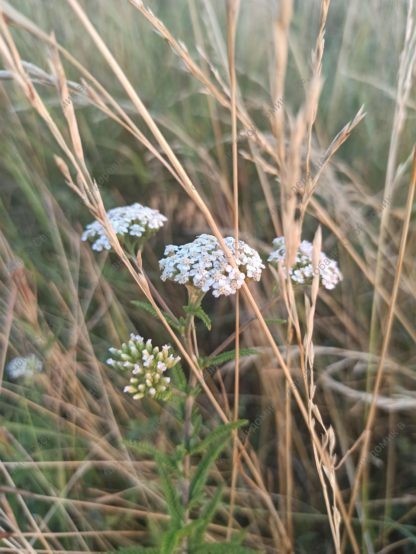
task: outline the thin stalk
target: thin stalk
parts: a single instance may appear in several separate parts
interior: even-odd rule
[[[182,484],[182,499],[185,509],[184,524],[189,523],[190,484],[191,470],[191,457],[189,453],[192,435],[192,415],[195,402],[195,396],[194,392],[197,382],[196,374],[191,370],[189,375],[188,384],[188,391],[185,403],[184,426],[183,440],[186,453],[184,459],[184,476]],[[198,365],[198,349],[195,325],[195,317],[192,312],[188,312],[185,321],[183,336],[185,346],[195,365]],[[197,291],[188,286],[188,307],[198,307],[202,300],[204,294]],[[188,553],[188,546],[187,539],[185,539],[182,550],[183,554]]]
[[[233,204],[235,248],[236,259],[238,259],[239,221],[239,200],[237,144],[237,87],[235,67],[235,40],[240,0],[228,0],[228,23],[227,27],[228,35],[228,56],[230,80],[231,102],[232,147]],[[240,359],[239,355],[240,345],[240,297],[237,290],[235,301],[235,358],[234,391],[233,421],[237,421],[239,416],[239,399]],[[232,524],[239,464],[238,441],[238,430],[234,430],[233,435],[232,470],[231,480],[230,503],[230,508],[227,529],[227,540],[231,539]]]
[[[292,419],[291,402],[292,398],[291,391],[288,381],[285,379],[285,398],[284,402],[285,422],[285,474],[286,478],[285,487],[285,496],[284,519],[286,526],[289,539],[293,545],[293,531],[292,508],[293,484],[292,457]],[[288,327],[288,344],[286,361],[289,372],[290,370],[290,350],[289,346],[293,335],[291,324],[289,322]]]

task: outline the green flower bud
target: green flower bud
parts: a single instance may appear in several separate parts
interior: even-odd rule
[[[169,388],[170,378],[163,375],[167,370],[172,368],[180,361],[180,357],[173,355],[172,348],[168,345],[164,345],[161,349],[157,346],[154,348],[150,339],[145,342],[141,336],[132,334],[127,344],[123,343],[120,349],[113,348],[109,349],[113,357],[107,360],[107,364],[124,372],[128,371],[130,374],[129,385],[123,388],[125,392],[133,395],[133,399],[140,399],[146,396],[160,400],[167,400],[170,393]]]

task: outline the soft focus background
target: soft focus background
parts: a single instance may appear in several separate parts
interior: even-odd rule
[[[35,552],[106,552],[131,543],[147,545],[166,519],[165,505],[157,487],[155,466],[135,451],[136,441],[147,439],[166,449],[181,436],[173,414],[154,403],[136,403],[122,395],[123,379],[104,364],[109,345],[119,345],[133,329],[161,344],[168,339],[158,323],[131,301],[141,299],[136,285],[113,254],[95,254],[80,238],[83,228],[93,217],[66,185],[53,157],[61,152],[48,130],[3,67],[0,73],[1,139],[0,174],[0,296],[2,385],[0,411],[3,417],[0,435],[0,552],[13,552],[1,539],[12,528],[19,528],[22,548],[30,542]],[[389,297],[394,277],[410,179],[413,144],[415,140],[416,88],[411,86],[416,43],[411,44],[406,78],[399,76],[410,2],[402,0],[331,1],[326,29],[322,89],[313,140],[315,168],[331,141],[364,104],[365,116],[322,174],[314,198],[353,246],[352,256],[313,207],[307,212],[301,237],[311,241],[319,222],[323,225],[323,250],[338,261],[345,279],[334,292],[323,291],[318,304],[314,334],[317,401],[327,424],[334,427],[339,460],[361,435],[377,360],[367,352],[379,354],[388,302],[380,300],[374,309],[374,276],[379,248],[383,256],[382,286]],[[224,234],[232,234],[231,123],[229,111],[208,94],[166,42],[127,0],[83,0],[82,5],[200,191]],[[415,365],[415,226],[408,240],[393,329],[374,426],[366,490],[369,526],[367,540],[360,532],[359,507],[353,512],[353,524],[364,552],[416,552]],[[186,242],[199,233],[210,231],[196,206],[165,169],[126,130],[89,104],[82,91],[73,97],[88,167],[100,189],[106,208],[138,202],[160,209],[170,221],[145,247],[143,258],[147,273],[174,313],[179,313],[185,297],[180,287],[159,281],[158,262],[165,244]],[[273,108],[273,1],[242,0],[237,32],[236,63],[240,102],[273,146],[269,110],[282,109],[292,122],[308,91],[312,50],[318,34],[320,3],[314,0],[295,1],[290,33],[285,95],[278,107]],[[258,454],[258,464],[277,508],[285,495],[280,433],[283,419],[284,379],[256,324],[250,324],[242,334],[244,346],[259,346],[259,354],[242,361],[240,417],[260,421],[250,438]],[[150,0],[147,4],[221,91],[228,92],[225,3],[220,0]],[[270,159],[250,139],[252,130],[239,126],[240,235],[267,258],[273,238],[281,231],[279,186]],[[146,135],[146,126],[65,0],[13,0],[12,6],[69,51],[116,99]],[[334,552],[307,431],[293,406],[293,515],[296,552]],[[240,482],[237,525],[246,531],[245,543],[260,552],[275,552],[272,527],[260,499]],[[277,341],[284,349],[286,312],[271,271],[265,270],[262,281],[252,289]],[[208,356],[234,332],[233,300],[208,298],[204,304],[214,323],[212,332],[200,329],[203,354]],[[10,26],[22,59],[48,73],[49,46],[21,25]],[[64,121],[55,86],[40,77],[36,87],[58,124]],[[358,457],[353,453],[337,474],[342,492],[348,498]],[[11,360],[36,355],[34,359],[14,362],[21,367],[41,362],[42,370],[15,379],[6,369]],[[210,530],[213,540],[223,541],[227,504]],[[229,481],[229,457],[225,456],[210,486]],[[220,368],[226,390],[232,391],[232,363]],[[80,71],[65,62],[67,78],[81,84]],[[387,205],[389,212],[388,224],[380,240],[380,222]],[[207,425],[213,424],[209,403],[201,402]],[[242,300],[242,325],[253,317]],[[387,176],[392,188],[387,204],[383,194]],[[380,321],[379,331],[372,330],[371,319]],[[404,94],[400,78],[411,92]]]

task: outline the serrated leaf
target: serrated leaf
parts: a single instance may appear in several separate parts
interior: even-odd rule
[[[164,534],[162,542],[159,550],[159,554],[171,554],[176,551],[176,547],[177,547],[180,539],[177,528]]]
[[[186,377],[180,364],[176,364],[171,370],[171,372],[172,378],[175,384],[180,391],[185,392],[187,388],[188,385]]]
[[[198,525],[198,521],[196,520],[184,525],[183,525],[178,529],[173,529],[167,532],[163,537],[162,543],[161,545],[159,554],[171,554],[176,551],[176,547],[182,542],[184,538],[191,536],[194,530]]]
[[[190,314],[196,317],[202,321],[208,330],[211,330],[211,320],[209,316],[203,309],[201,306],[200,306],[189,305],[184,307],[184,311],[188,314]]]
[[[225,424],[211,432],[194,450],[201,448],[201,443],[204,444],[205,455],[200,461],[191,482],[189,496],[191,502],[198,500],[207,480],[210,468],[219,455],[232,431],[246,423],[243,421],[238,421]]]
[[[174,529],[180,528],[182,525],[184,510],[181,500],[174,484],[167,470],[163,464],[158,465],[158,470],[160,477],[161,485],[165,500],[167,504],[168,511],[171,518],[171,523]]]
[[[190,542],[191,550],[192,552],[192,547],[196,548],[202,543],[206,530],[208,526],[211,522],[214,516],[223,493],[223,488],[219,487],[215,492],[213,496],[206,503],[199,515],[197,523],[198,523],[191,541]],[[189,507],[192,509],[192,506]]]
[[[202,453],[206,451],[216,442],[221,442],[228,438],[233,430],[241,427],[248,424],[248,420],[238,420],[238,421],[222,424],[217,427],[213,430],[191,450],[190,454]]]
[[[237,350],[233,349],[211,357],[201,359],[201,366],[203,369],[209,366],[218,366],[230,361],[234,360],[236,356],[236,351]],[[251,348],[244,348],[239,350],[239,354],[240,358],[258,354],[258,350]]]
[[[169,456],[162,452],[151,443],[144,441],[133,441],[125,441],[126,446],[130,447],[136,452],[140,454],[146,454],[150,456],[157,462],[168,466],[173,467],[173,462]]]
[[[195,410],[194,409],[194,413],[192,415],[192,427],[193,431],[192,433],[193,437],[199,437],[202,429],[203,429],[203,422],[202,415]]]
[[[151,304],[147,301],[133,300],[132,304],[142,309],[153,316],[154,318],[159,320],[159,317]],[[169,325],[173,328],[178,331],[180,327],[180,322],[173,317],[167,312],[161,310],[162,313]]]

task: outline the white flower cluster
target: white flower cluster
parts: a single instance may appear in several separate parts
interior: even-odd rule
[[[110,209],[107,213],[110,222],[116,234],[120,237],[130,237],[142,239],[148,238],[164,225],[168,219],[157,210],[142,205],[137,202],[129,206],[126,206]],[[103,226],[97,221],[88,224],[82,236],[83,241],[89,240],[93,241],[92,248],[97,251],[110,250],[111,246]]]
[[[210,290],[215,297],[234,294],[242,285],[246,278],[259,281],[264,266],[258,253],[243,241],[238,241],[238,251],[236,256],[235,240],[232,236],[224,239],[227,246],[234,257],[238,269],[234,268],[229,262],[217,239],[213,235],[202,234],[192,242],[181,246],[169,245],[165,247],[165,257],[158,262],[162,271],[161,277],[163,281],[170,279],[180,284],[191,285],[205,292]]]
[[[318,266],[314,268],[312,262],[312,256],[313,244],[307,241],[302,241],[298,249],[294,265],[289,269],[289,275],[294,282],[301,284],[310,284],[315,274],[319,272],[321,282],[324,287],[329,290],[334,289],[337,284],[342,280],[343,276],[339,269],[336,261],[331,259],[323,252],[321,251]],[[273,242],[274,249],[268,258],[268,262],[277,264],[280,260],[284,271],[287,275],[285,264],[286,250],[284,237],[277,237]]]
[[[130,384],[124,388],[124,392],[132,394],[134,399],[140,399],[146,396],[161,400],[166,400],[169,395],[169,388],[170,378],[163,375],[167,370],[172,368],[180,361],[180,357],[173,355],[172,348],[168,345],[164,345],[160,350],[159,347],[153,347],[151,339],[146,341],[139,335],[131,334],[130,339],[127,343],[123,343],[120,349],[110,348],[109,351],[114,358],[109,358],[106,364],[123,371],[128,371],[131,375]]]
[[[5,368],[7,374],[12,380],[16,380],[22,377],[32,377],[36,373],[42,372],[43,366],[42,362],[35,354],[31,354],[24,357],[16,357],[9,361]]]

